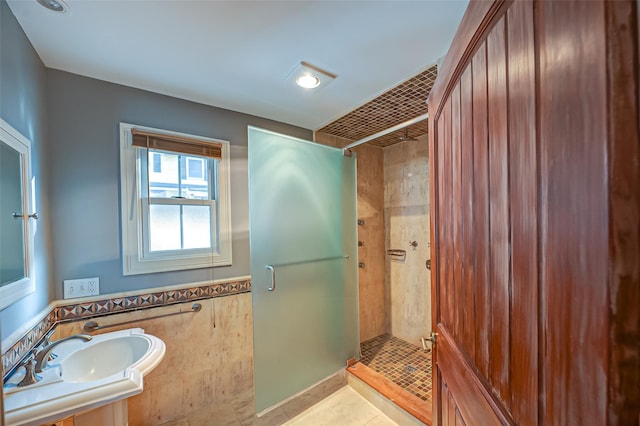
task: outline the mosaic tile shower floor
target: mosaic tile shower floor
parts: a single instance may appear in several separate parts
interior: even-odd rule
[[[432,393],[432,376],[431,353],[425,351],[420,347],[388,334],[384,334],[361,343],[361,362],[421,399],[425,401],[431,401]]]

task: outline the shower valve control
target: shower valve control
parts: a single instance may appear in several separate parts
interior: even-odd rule
[[[414,251],[418,245],[418,242],[414,240],[415,241],[410,241],[409,244],[410,247],[413,247]]]

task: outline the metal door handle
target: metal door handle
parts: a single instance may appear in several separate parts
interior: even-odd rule
[[[274,267],[270,265],[266,265],[265,267],[266,269],[270,269],[271,273],[271,287],[268,287],[267,290],[270,291],[274,291],[276,288],[276,280],[275,269]]]

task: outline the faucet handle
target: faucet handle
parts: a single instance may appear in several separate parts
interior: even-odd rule
[[[33,384],[39,382],[43,378],[35,373],[36,362],[35,357],[36,350],[32,350],[25,360],[19,365],[25,367],[25,375],[23,379],[19,382],[17,386],[21,387]]]

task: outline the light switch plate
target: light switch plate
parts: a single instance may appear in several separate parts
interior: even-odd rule
[[[64,299],[76,298],[90,296],[99,294],[99,280],[98,276],[93,278],[89,278],[69,280],[64,280]]]

